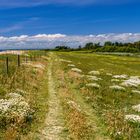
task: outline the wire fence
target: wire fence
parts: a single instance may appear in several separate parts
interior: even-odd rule
[[[42,57],[43,56],[47,54],[45,51],[43,51],[39,53],[23,54],[8,54],[0,55],[0,74],[4,74],[9,75],[13,74],[16,69],[21,67],[23,63],[27,63],[31,62],[40,61]]]

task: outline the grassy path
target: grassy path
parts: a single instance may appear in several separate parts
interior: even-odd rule
[[[48,104],[49,110],[46,116],[45,126],[42,132],[43,136],[42,140],[43,139],[50,140],[63,140],[64,138],[63,133],[64,135],[63,131],[65,130],[63,116],[62,107],[61,107],[59,98],[57,93],[55,89],[55,84],[52,74],[53,57],[51,53],[50,56],[48,68],[48,75],[47,73],[48,79],[48,93],[49,95],[48,100]]]
[[[107,140],[106,136],[102,133],[104,132],[98,122],[98,119],[93,109],[89,104],[85,102],[85,100],[80,92],[77,88],[77,84],[69,82],[71,81],[71,79],[67,73],[66,74],[61,66],[61,62],[59,61],[59,57],[55,54],[54,53],[50,53],[50,57],[49,58],[47,74],[48,78],[48,108],[48,112],[46,115],[45,124],[43,129],[41,133],[40,139],[45,140],[65,140],[70,139],[75,140]]]

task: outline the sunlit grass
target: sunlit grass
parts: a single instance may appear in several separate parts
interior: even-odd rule
[[[9,115],[2,115],[1,111],[0,113],[0,139],[11,139],[9,140],[16,139],[23,138],[27,135],[30,139],[38,129],[44,121],[47,109],[47,104],[46,100],[47,96],[47,88],[46,84],[47,80],[44,76],[45,70],[46,72],[45,66],[48,62],[40,57],[47,53],[37,52],[28,52],[27,50],[26,54],[26,58],[24,54],[20,56],[20,67],[18,67],[18,63],[17,60],[18,56],[16,55],[0,55],[0,69],[1,67],[0,76],[0,99],[3,100],[7,101],[8,96],[6,96],[10,93],[12,93],[21,94],[23,98],[29,106],[30,110],[27,116],[23,117],[19,118],[21,117],[16,118]],[[6,70],[6,57],[8,57],[9,61],[9,70],[7,74]],[[31,60],[30,55],[36,56],[35,57],[35,58]],[[20,99],[17,104],[17,109],[18,107],[18,103],[20,104]],[[44,85],[45,82],[45,87]]]
[[[72,61],[72,63],[76,68],[81,69],[83,73],[81,74],[86,75],[91,71],[99,71],[100,75],[97,76],[103,80],[100,80],[91,82],[100,85],[100,88],[88,87],[85,85],[91,83],[85,77],[82,83],[77,88],[78,89],[83,92],[82,93],[83,97],[93,108],[93,110],[96,110],[97,116],[98,116],[101,123],[104,123],[107,128],[108,132],[107,132],[110,136],[111,137],[115,139],[138,139],[140,134],[139,129],[140,131],[139,124],[140,123],[133,122],[133,123],[125,120],[125,115],[130,114],[136,114],[140,115],[140,113],[137,112],[132,109],[132,106],[135,105],[140,104],[140,94],[131,92],[134,90],[140,90],[140,86],[134,87],[123,87],[124,90],[117,89],[121,84],[124,80],[125,79],[120,79],[117,81],[111,81],[114,77],[110,75],[107,75],[107,73],[111,73],[113,75],[120,75],[124,74],[129,76],[127,77],[134,76],[140,76],[140,60],[138,57],[132,56],[134,57],[124,56],[109,55],[95,54],[89,54],[70,52],[72,53],[59,53],[58,56],[62,59],[69,61]],[[63,68],[67,73],[70,69],[68,66],[67,62],[63,62]],[[115,89],[109,87],[114,85]]]

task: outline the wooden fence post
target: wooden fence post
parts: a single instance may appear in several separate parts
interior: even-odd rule
[[[18,55],[18,67],[20,67],[20,55]]]
[[[8,75],[9,72],[9,64],[8,55],[6,58],[6,71]]]

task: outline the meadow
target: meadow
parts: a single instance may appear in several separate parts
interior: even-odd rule
[[[20,62],[18,62],[18,57],[19,51],[15,52],[10,51],[5,53],[3,52],[0,56],[0,139],[12,140],[21,138],[20,139],[24,138],[24,136],[28,137],[28,134],[34,131],[38,128],[40,123],[42,123],[40,118],[45,118],[45,112],[47,109],[47,105],[45,102],[47,94],[43,90],[48,88],[45,86],[42,91],[42,88],[44,85],[43,81],[47,81],[43,76],[45,69],[46,61],[41,58],[46,53],[43,51],[24,51],[23,54],[20,54]],[[7,60],[6,62],[8,56],[8,72],[7,69]]]
[[[5,140],[14,140],[16,139],[27,140],[41,139],[68,140],[139,140],[140,134],[140,61],[139,56],[132,55],[128,56],[127,55],[109,54],[81,52],[62,52],[30,51],[24,51],[24,53],[20,55],[20,66],[18,66],[17,59],[17,55],[13,54],[4,54],[0,55],[0,65],[1,69],[0,74],[0,139]],[[9,74],[6,73],[5,62],[8,55],[9,59]]]
[[[140,135],[140,116],[139,118],[140,112],[140,82],[140,61],[139,57],[123,56],[98,54],[94,53],[82,53],[71,52],[67,53],[60,53],[56,54],[62,59],[62,64],[63,70],[67,73],[72,70],[80,75],[77,75],[78,80],[72,82],[72,84],[76,90],[76,94],[80,94],[84,100],[95,112],[94,114],[99,122],[98,126],[104,129],[101,131],[112,139],[129,139],[133,140],[139,139]],[[72,76],[67,76],[70,77]]]

